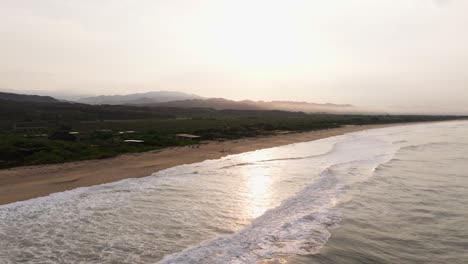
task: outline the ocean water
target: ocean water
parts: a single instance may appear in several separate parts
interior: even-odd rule
[[[129,179],[114,183],[77,189],[26,201],[0,206],[0,263],[459,263],[468,263],[468,121],[456,121],[402,126],[364,131],[331,138],[245,153],[200,163],[175,167],[141,179]]]

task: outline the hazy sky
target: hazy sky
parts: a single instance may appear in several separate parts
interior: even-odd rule
[[[404,110],[430,110],[436,112],[468,112],[468,1],[460,0],[199,0],[0,0],[0,88],[15,91],[55,91],[79,94],[115,94],[141,92],[153,90],[177,90],[209,97],[224,97],[232,99],[297,100],[315,102],[349,103],[361,106],[376,106]]]

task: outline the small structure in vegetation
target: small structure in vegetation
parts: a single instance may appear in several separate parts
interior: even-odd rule
[[[200,136],[188,134],[176,134],[176,139],[185,139],[192,140],[199,139],[200,137]]]
[[[49,137],[50,140],[55,140],[72,141],[76,141],[76,136],[66,131],[59,131],[55,132],[51,135]]]
[[[133,134],[138,132],[136,131],[131,130],[127,131],[119,131],[118,133],[122,135],[123,134]]]
[[[144,140],[135,140],[129,139],[131,140],[124,140],[125,143],[144,143]]]

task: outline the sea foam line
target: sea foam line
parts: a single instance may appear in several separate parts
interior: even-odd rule
[[[387,162],[394,155],[377,155],[375,160],[360,160],[335,164],[323,171],[318,181],[310,185],[292,197],[282,202],[280,206],[269,210],[253,221],[251,225],[236,233],[206,241],[198,245],[175,254],[167,256],[159,263],[165,264],[184,263],[230,263],[234,264],[249,263],[255,263],[261,260],[268,259],[283,255],[304,255],[318,253],[328,240],[330,236],[330,229],[337,227],[341,219],[340,214],[334,207],[339,203],[341,194],[347,191],[352,183],[362,180],[362,173],[367,174],[365,178],[369,178],[380,164]],[[357,181],[349,181],[351,177]]]

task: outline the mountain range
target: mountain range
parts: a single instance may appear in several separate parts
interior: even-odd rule
[[[77,103],[92,105],[119,105],[170,108],[202,108],[220,110],[277,110],[295,112],[318,113],[363,113],[358,108],[348,104],[333,104],[329,103],[323,104],[306,102],[284,101],[257,101],[247,100],[237,101],[220,98],[205,98],[197,95],[180,92],[162,91],[157,91],[153,92],[129,94],[127,95],[104,95],[92,97],[88,97],[76,100]],[[0,92],[0,100],[6,100],[16,102],[53,103],[66,102],[49,96],[29,95]]]
[[[257,101],[247,100],[237,101],[220,98],[204,98],[197,95],[178,92],[159,91],[159,92],[140,93],[124,95],[117,95],[107,96],[103,95],[94,97],[89,97],[78,100],[81,103],[101,105],[129,105],[140,106],[163,107],[188,108],[209,108],[219,110],[277,110],[299,112],[316,112],[339,113],[350,113],[359,112],[354,106],[347,104],[334,104],[328,103],[324,104],[304,102],[284,101]]]
[[[48,96],[31,95],[0,92],[0,100],[3,100],[17,102],[27,102],[48,103],[56,103],[61,102],[61,101],[52,97]]]
[[[103,95],[92,97],[88,97],[77,100],[77,102],[81,103],[99,105],[137,105],[154,104],[174,101],[196,99],[201,99],[202,97],[197,95],[180,92],[166,91],[155,91],[151,92],[143,93],[139,93],[124,95]]]

